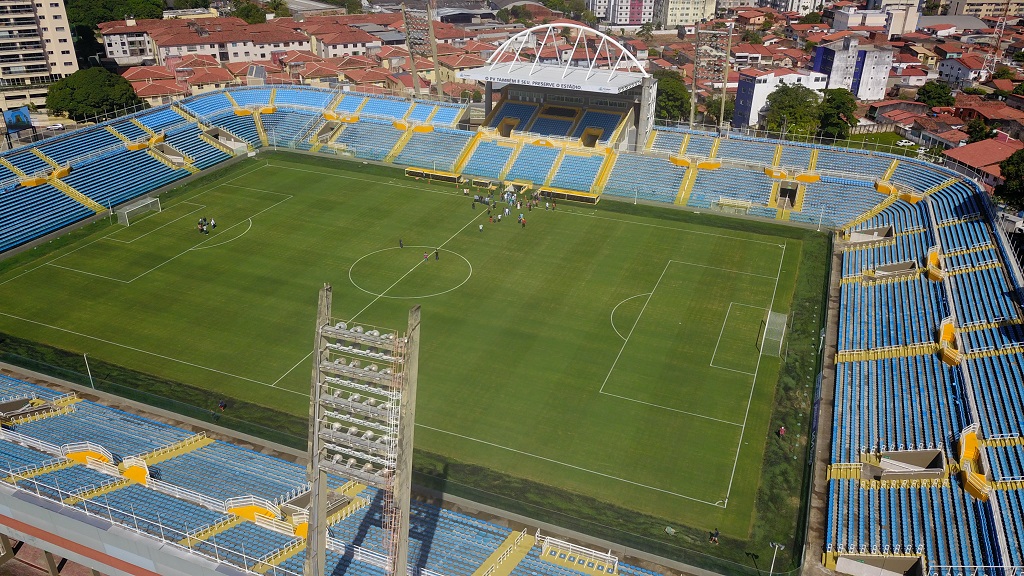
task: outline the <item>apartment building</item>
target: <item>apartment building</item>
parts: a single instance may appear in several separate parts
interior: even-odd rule
[[[735,102],[735,110],[733,120],[733,124],[737,126],[757,126],[760,122],[762,113],[766,107],[769,95],[783,84],[793,85],[800,84],[817,91],[825,89],[827,80],[826,75],[803,69],[789,69],[781,68],[765,71],[750,68],[739,71],[739,82]]]
[[[673,28],[680,25],[687,26],[713,19],[715,15],[715,2],[706,2],[702,0],[654,0],[654,20],[660,23],[666,28]]]
[[[31,104],[40,107],[45,106],[45,98],[50,84],[78,70],[77,58],[72,42],[70,25],[63,0],[5,0],[0,6],[0,108],[6,110]]]
[[[894,49],[888,45],[880,47],[870,44],[861,45],[857,36],[848,36],[839,40],[816,46],[812,70],[828,75],[827,89],[844,88],[850,90],[858,100],[867,101],[881,100],[885,98],[888,78],[894,59]]]
[[[1006,10],[1009,17],[1017,17],[1024,16],[1024,0],[950,0],[949,15],[965,15],[980,18],[997,18],[1002,16]]]

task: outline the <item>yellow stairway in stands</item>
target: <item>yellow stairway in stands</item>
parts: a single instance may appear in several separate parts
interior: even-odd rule
[[[155,465],[180,455],[194,451],[213,443],[213,439],[207,437],[205,433],[201,432],[173,444],[161,447],[147,453],[137,456],[141,459],[149,466]]]
[[[257,111],[253,113],[254,123],[263,146],[267,146],[269,142],[268,137],[262,122],[261,113]]]
[[[120,140],[126,143],[131,143],[131,140],[125,135],[114,128],[110,124],[104,127],[108,132],[112,134]]]
[[[152,136],[156,136],[156,132],[135,118],[132,118],[130,121],[138,127]],[[183,114],[179,110],[179,115]],[[192,118],[185,117],[188,119],[192,120]]]
[[[899,160],[893,159],[890,165],[886,171],[883,175],[881,179],[885,181],[889,181],[892,177],[899,164]]]
[[[460,174],[464,168],[466,163],[475,151],[481,139],[481,132],[475,132],[468,143],[462,151],[453,166],[453,173]]]
[[[0,157],[0,165],[2,165],[9,169],[13,173],[21,178],[25,178],[29,176],[5,158]]]
[[[192,534],[178,542],[181,545],[189,548],[193,545],[199,542],[204,541],[212,537],[240,524],[245,521],[244,517],[232,515],[199,531]]]
[[[499,547],[493,551],[487,559],[474,571],[473,576],[508,576],[525,557],[536,543],[536,537],[524,532],[512,532]]]
[[[72,506],[82,501],[90,499],[107,494],[132,484],[132,480],[126,478],[122,478],[108,482],[97,487],[64,499],[64,504]]]
[[[608,149],[606,158],[599,171],[593,188],[595,190],[599,193],[602,193],[609,178],[612,170],[617,160],[618,153],[613,149]]]
[[[226,91],[222,92],[230,102],[232,104],[233,108],[237,109],[240,108],[240,107],[237,102],[233,97],[230,92]]]
[[[279,549],[269,556],[256,563],[252,570],[259,574],[265,574],[272,571],[273,568],[277,566],[306,549],[306,539],[301,539],[292,542]]]
[[[189,112],[183,107],[179,105],[175,104],[171,104],[170,108],[178,114],[187,120],[191,122],[197,122],[197,117]],[[137,120],[133,118],[132,121],[144,129],[152,132],[140,124]]]
[[[691,162],[687,169],[683,179],[681,183],[680,188],[674,203],[674,204],[686,206],[696,180],[698,170],[697,166],[697,162]]]
[[[502,169],[499,175],[499,179],[504,179],[511,168],[514,164],[523,146],[523,141],[517,141],[513,147],[513,151],[510,155],[509,158]]]
[[[394,160],[409,141],[413,135],[413,131],[411,127],[407,127],[406,129],[386,156],[383,161],[389,163],[394,162]]]
[[[56,168],[60,168],[60,164],[59,164],[40,150],[37,148],[32,148],[31,152],[44,161],[52,167]]]
[[[48,179],[49,183],[69,197],[91,209],[97,214],[105,211],[107,208],[101,205],[72,187],[59,178],[53,178]]]
[[[544,180],[541,184],[544,186],[548,186],[553,178],[555,174],[557,174],[558,170],[566,155],[564,146],[560,151],[547,175]]]
[[[952,177],[945,181],[930,188],[924,192],[925,196],[933,194],[954,184],[960,180],[958,178]]]
[[[52,472],[68,468],[78,464],[73,460],[65,458],[63,459],[47,463],[18,473],[18,478],[11,476],[4,477],[3,481],[7,483],[14,483],[26,478],[31,478]]]

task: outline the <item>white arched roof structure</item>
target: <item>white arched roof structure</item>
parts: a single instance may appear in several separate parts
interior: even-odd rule
[[[473,80],[617,94],[639,85],[649,74],[631,52],[616,40],[599,31],[577,24],[561,23],[539,25],[520,32],[505,41],[489,58],[486,66],[460,72],[459,77]],[[563,31],[569,29],[569,41],[562,39]]]

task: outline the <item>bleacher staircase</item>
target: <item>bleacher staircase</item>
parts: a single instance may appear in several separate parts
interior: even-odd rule
[[[31,152],[41,159],[54,168],[58,168],[62,167],[55,161],[37,148],[32,147]]]
[[[262,145],[266,147],[269,143],[268,135],[263,125],[262,119],[262,115],[259,111],[255,111],[252,115],[256,129],[260,139]]]
[[[473,576],[508,576],[527,555],[536,543],[536,537],[531,535],[524,529],[521,533],[512,532],[498,548],[474,571]]]
[[[72,187],[59,178],[51,177],[48,182],[69,197],[89,208],[98,214],[107,210],[107,208],[101,205]]]
[[[177,542],[181,545],[190,548],[196,543],[207,540],[212,537],[238,525],[245,521],[245,518],[238,516],[230,516],[218,522],[200,529],[190,534],[185,538]]]

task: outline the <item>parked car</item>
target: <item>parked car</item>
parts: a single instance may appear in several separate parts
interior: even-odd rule
[[[900,139],[896,144],[901,147],[907,147],[914,146],[915,142],[905,139]]]
[[[60,123],[59,123],[48,126],[46,129],[52,131],[60,131],[65,129],[64,125]]]

